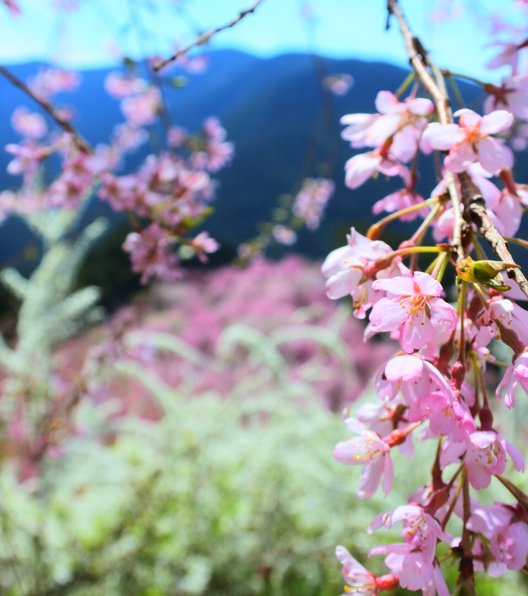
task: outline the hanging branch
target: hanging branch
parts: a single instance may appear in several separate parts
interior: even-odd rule
[[[494,252],[503,262],[510,263],[515,263],[509,250],[507,242],[495,227],[487,211],[484,200],[481,193],[473,183],[466,173],[459,175],[465,199],[465,207],[470,219],[478,228],[481,233],[488,242]],[[525,276],[520,268],[516,267],[507,269],[507,274],[509,278],[515,280],[522,291],[528,298],[528,280]]]
[[[468,229],[468,222],[475,223],[495,253],[503,262],[515,265],[515,261],[511,255],[506,242],[493,223],[487,212],[482,196],[466,175],[462,174],[458,176],[462,190],[462,197],[457,187],[455,174],[447,172],[447,184],[455,216],[455,221],[453,237],[453,246],[457,254],[457,260],[464,257],[464,238]],[[388,13],[397,19],[405,44],[410,63],[423,86],[433,99],[437,110],[440,124],[453,124],[453,117],[443,75],[439,68],[433,63],[424,47],[418,38],[413,35],[401,10],[397,0],[387,0]],[[513,279],[528,298],[528,281],[519,267],[510,267],[508,271],[508,276]]]
[[[17,88],[39,105],[64,131],[71,135],[74,143],[81,152],[88,153],[92,153],[92,149],[88,142],[84,140],[69,120],[63,117],[49,101],[38,96],[32,91],[28,85],[21,80],[4,66],[0,65],[0,75],[9,81],[13,86]]]
[[[201,45],[208,43],[212,37],[218,33],[233,27],[250,14],[254,13],[263,0],[256,0],[251,6],[241,12],[233,19],[224,25],[212,29],[199,35],[192,43],[174,53],[172,56],[161,61],[153,66],[153,71],[158,72],[170,64],[186,54],[192,49]]]
[[[443,124],[453,124],[453,118],[450,101],[442,74],[438,68],[432,63],[421,41],[412,33],[404,16],[396,0],[387,0],[388,13],[396,18],[403,38],[410,63],[422,85],[432,98],[435,104],[439,122]],[[463,242],[463,236],[467,226],[462,215],[462,200],[453,174],[447,173],[447,184],[454,212],[455,220],[453,239],[453,244],[458,260],[465,256]],[[433,72],[434,76],[429,72],[428,67]]]

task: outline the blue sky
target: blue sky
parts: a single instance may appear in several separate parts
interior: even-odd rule
[[[59,61],[66,65],[93,66],[108,65],[112,60],[112,47],[117,44],[135,58],[143,51],[166,54],[171,52],[173,43],[178,40],[182,46],[192,40],[197,32],[230,21],[237,12],[251,4],[250,0],[80,0],[80,8],[73,13],[49,9],[54,0],[20,0],[24,16],[12,19],[4,9],[0,13],[0,62],[20,62],[35,59]],[[265,0],[254,15],[249,16],[235,27],[218,35],[212,46],[218,48],[239,48],[265,57],[289,51],[308,51],[315,47],[319,53],[336,57],[355,57],[370,60],[381,60],[400,65],[406,64],[406,58],[395,24],[389,32],[385,31],[385,0],[311,0],[315,26],[311,34],[300,14],[306,0]],[[442,0],[403,0],[402,5],[408,14],[413,26],[441,66],[456,70],[464,66],[464,71],[475,76],[484,76],[484,63],[492,50],[483,47],[486,41],[484,31],[467,12],[453,22],[434,24],[430,19],[430,11]],[[470,7],[486,5],[500,7],[500,0],[474,0]],[[448,0],[455,6],[462,0]]]

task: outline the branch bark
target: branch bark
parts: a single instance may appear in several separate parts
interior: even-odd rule
[[[71,135],[73,141],[79,150],[85,153],[92,153],[92,148],[88,143],[78,132],[69,120],[60,115],[54,106],[47,100],[38,96],[31,90],[29,86],[20,79],[4,66],[0,65],[0,75],[9,81],[13,86],[17,88],[39,105],[64,131]]]
[[[515,263],[514,259],[509,250],[507,242],[495,227],[487,211],[484,200],[480,192],[473,183],[467,174],[460,174],[459,176],[465,201],[465,209],[469,218],[477,227],[501,261],[508,263]],[[515,281],[524,294],[528,297],[528,280],[519,267],[512,268],[507,268],[507,276]]]
[[[212,29],[199,35],[193,42],[176,52],[171,56],[159,62],[152,67],[155,72],[158,72],[167,66],[186,54],[192,49],[201,45],[208,43],[212,37],[219,33],[236,25],[247,16],[253,13],[264,0],[255,0],[253,4],[246,9],[240,12],[234,19],[223,25]]]
[[[388,13],[396,18],[404,41],[410,64],[424,88],[434,101],[440,124],[449,124],[454,122],[449,98],[442,73],[430,59],[428,54],[420,40],[413,34],[401,9],[397,0],[387,0]],[[454,231],[452,244],[456,255],[457,260],[465,257],[464,243],[464,234],[467,227],[462,211],[462,199],[453,174],[449,172],[447,176],[447,185],[453,207],[455,219]]]

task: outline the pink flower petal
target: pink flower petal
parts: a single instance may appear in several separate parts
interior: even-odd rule
[[[377,111],[383,114],[399,113],[405,108],[399,101],[394,94],[389,91],[379,91],[376,97],[375,104]]]
[[[326,284],[326,290],[327,296],[331,299],[338,299],[353,293],[357,286],[363,275],[362,271],[359,269],[346,269],[348,270],[343,270],[336,273],[329,278]]]
[[[505,110],[496,110],[484,116],[481,123],[480,129],[483,134],[495,134],[510,128],[513,123],[514,118],[512,114]]]
[[[403,355],[391,359],[387,364],[384,371],[387,380],[392,381],[402,381],[406,382],[411,381],[417,378],[422,374],[424,366],[421,358],[415,356]]]
[[[413,278],[420,291],[423,295],[430,296],[438,297],[443,293],[443,289],[441,284],[434,278],[430,275],[424,272],[416,271]]]
[[[424,309],[420,309],[409,317],[405,322],[402,329],[401,340],[401,345],[404,351],[410,353],[425,346],[430,340],[433,334],[433,328],[429,319]]]
[[[357,494],[358,498],[363,499],[371,497],[376,493],[378,487],[383,473],[384,463],[382,458],[379,458],[366,465],[361,475],[359,488]]]
[[[459,118],[459,123],[461,127],[468,128],[473,128],[479,126],[482,120],[481,116],[472,110],[465,108],[456,111],[453,115]]]
[[[358,188],[360,186],[369,179],[376,170],[381,160],[380,156],[371,152],[357,155],[348,160],[345,165],[345,182],[348,187],[352,189]]]
[[[406,309],[401,306],[399,301],[392,300],[388,298],[382,298],[373,307],[370,317],[370,322],[374,332],[383,331],[390,331],[399,327],[408,318],[408,313]]]
[[[490,137],[479,140],[477,145],[478,155],[478,159],[484,169],[493,174],[498,174],[503,168],[507,167],[505,154],[503,147],[499,141]]]
[[[415,98],[406,100],[406,103],[409,109],[413,114],[425,116],[431,114],[434,109],[434,105],[429,99],[425,98]]]
[[[385,495],[388,495],[391,491],[393,483],[394,475],[394,470],[392,460],[389,452],[384,458],[383,475],[382,485],[382,489]]]
[[[465,136],[459,126],[455,124],[450,124],[430,123],[425,130],[423,136],[424,142],[429,145],[434,149],[441,150],[449,150],[454,145],[464,140]]]

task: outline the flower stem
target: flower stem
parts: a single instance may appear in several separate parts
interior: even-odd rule
[[[369,228],[367,235],[368,239],[374,240],[378,238],[381,232],[387,224],[403,216],[420,210],[425,207],[436,204],[440,202],[440,197],[433,197],[424,201],[399,210],[392,213],[383,218]]]
[[[404,80],[400,86],[395,93],[396,98],[400,98],[403,94],[413,82],[415,80],[416,76],[415,72],[411,71]]]
[[[443,252],[445,253],[440,254],[436,260],[436,262],[430,273],[438,282],[441,282],[445,273],[446,268],[449,260],[447,252]]]

